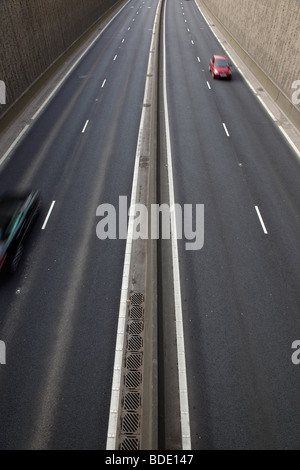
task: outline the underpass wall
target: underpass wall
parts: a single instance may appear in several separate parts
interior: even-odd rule
[[[196,0],[201,7],[205,7],[209,14],[221,24],[228,33],[227,38],[236,50],[242,56],[270,93],[278,102],[294,123],[300,128],[300,0]]]
[[[79,38],[111,7],[118,1],[115,0],[0,0],[0,78],[2,92],[0,96],[0,116],[70,47]],[[5,84],[5,98],[3,91]]]

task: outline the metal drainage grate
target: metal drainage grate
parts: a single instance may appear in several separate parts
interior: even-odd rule
[[[142,379],[142,375],[140,371],[129,371],[125,377],[125,387],[128,389],[136,389],[141,385]]]
[[[131,438],[129,437],[127,438],[126,438],[122,441],[120,446],[120,450],[125,450],[130,451],[139,450],[139,439],[135,438]]]
[[[128,413],[123,417],[122,424],[122,431],[126,433],[127,434],[133,434],[137,432],[139,428],[139,414],[137,413]]]
[[[130,296],[130,304],[133,305],[142,305],[140,304],[144,303],[144,295],[140,293],[135,293]]]
[[[128,341],[128,345],[127,347],[129,351],[136,351],[138,352],[143,346],[143,341],[141,337],[142,336],[132,336]]]
[[[134,306],[130,308],[129,314],[129,318],[132,320],[139,320],[143,318],[144,312],[144,311],[143,307],[139,306]]]
[[[137,321],[133,321],[129,326],[129,331],[128,331],[130,335],[140,335],[142,333],[143,329],[143,322]]]
[[[140,293],[134,293],[130,296],[127,325],[127,337],[126,339],[127,349],[125,353],[123,375],[124,383],[123,388],[122,405],[120,425],[119,446],[119,450],[138,450],[140,446],[140,440],[141,426],[140,424],[142,412],[142,396],[143,352],[144,340],[143,336],[144,332],[144,295]]]
[[[142,366],[142,354],[138,354],[132,353],[126,359],[126,368],[128,371],[137,370]]]
[[[129,392],[129,393],[125,395],[123,404],[124,408],[125,411],[130,412],[138,411],[139,408],[141,403],[141,397],[140,393],[136,392]]]

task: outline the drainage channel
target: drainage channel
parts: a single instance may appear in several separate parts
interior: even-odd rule
[[[135,451],[140,450],[190,450],[190,435],[188,409],[187,394],[187,386],[181,387],[186,369],[182,367],[184,352],[177,346],[183,343],[182,318],[178,315],[179,305],[178,294],[175,290],[174,276],[179,269],[174,262],[174,221],[172,240],[164,240],[161,235],[155,240],[132,239],[133,217],[129,217],[129,225],[122,287],[111,402],[107,441],[107,450]],[[160,40],[165,27],[162,9],[165,0],[159,0],[155,18],[151,44],[140,128],[137,148],[131,205],[142,204],[148,208],[150,228],[151,204],[167,204],[171,207],[170,174],[172,166],[169,147],[170,135],[166,95],[165,60],[165,41]]]
[[[156,321],[157,316],[156,291],[157,280],[156,257],[156,243],[152,240],[133,237],[135,219],[130,212],[122,284],[112,388],[106,450],[148,450],[157,448],[157,353],[156,340],[157,332]],[[163,0],[159,0],[156,11],[150,48],[142,113],[136,152],[131,201],[131,207],[141,204],[148,208],[156,202],[157,124],[157,92],[160,18]]]
[[[123,388],[121,402],[121,414],[120,445],[120,450],[139,450],[141,439],[141,414],[142,394],[143,372],[144,339],[143,335],[144,331],[144,295],[140,293],[133,293],[130,298],[128,313],[128,326],[126,342],[125,361],[123,375]]]

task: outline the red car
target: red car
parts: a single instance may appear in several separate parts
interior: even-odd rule
[[[209,65],[209,69],[211,73],[213,78],[225,78],[230,79],[232,74],[231,70],[231,66],[226,56],[220,55],[214,55],[211,59]]]

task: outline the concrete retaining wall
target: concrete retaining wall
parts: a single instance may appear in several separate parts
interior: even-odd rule
[[[6,84],[6,105],[0,95],[0,116],[13,103],[19,98],[26,89],[54,63],[56,59],[60,56],[118,0],[0,0],[0,80]]]
[[[242,56],[246,52],[248,65],[253,67],[256,74],[266,88],[282,106],[284,110],[295,124],[300,128],[300,0],[197,0],[200,5],[206,7],[207,11],[215,17],[233,38],[233,45]]]

